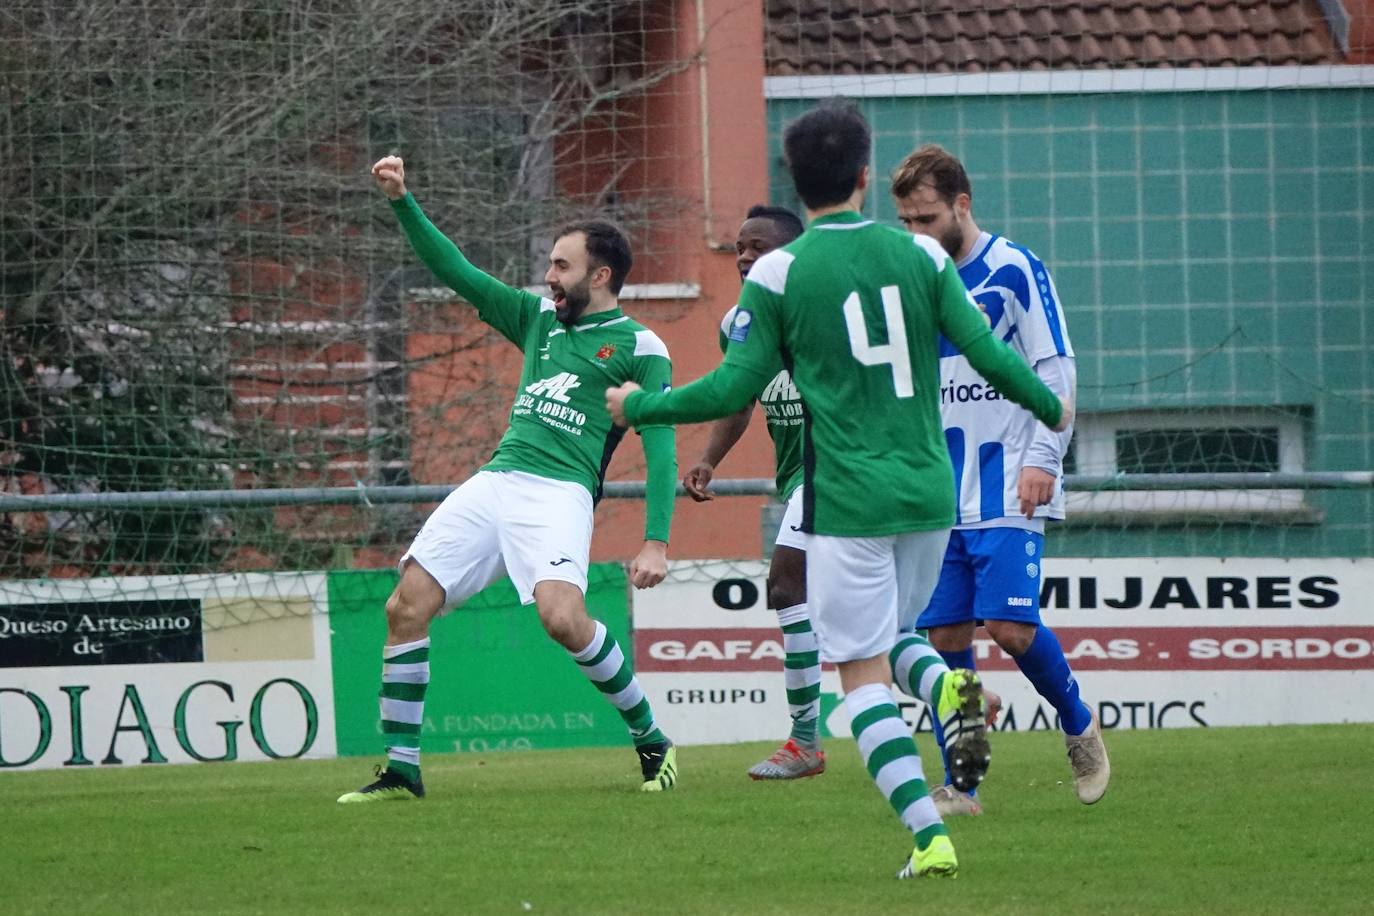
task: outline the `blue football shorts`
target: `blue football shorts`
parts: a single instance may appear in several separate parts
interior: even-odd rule
[[[1041,554],[1043,546],[1043,534],[1012,527],[952,530],[933,597],[916,623],[921,629],[988,619],[1015,621],[1038,625],[1040,621],[1039,601]]]

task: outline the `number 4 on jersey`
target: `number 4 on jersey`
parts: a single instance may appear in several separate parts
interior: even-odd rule
[[[895,286],[886,286],[881,289],[884,320],[887,330],[888,343],[877,346],[871,345],[858,292],[850,292],[843,305],[847,331],[852,355],[864,366],[890,365],[895,393],[898,398],[908,398],[914,395],[911,364],[899,288]]]

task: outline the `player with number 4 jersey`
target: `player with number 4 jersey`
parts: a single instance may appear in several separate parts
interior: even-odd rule
[[[668,393],[638,392],[628,398],[626,416],[634,422],[701,422],[741,408],[784,368],[790,371],[804,402],[803,459],[805,494],[802,529],[810,534],[863,537],[946,529],[955,524],[954,488],[939,406],[939,339],[945,337],[996,387],[1049,423],[1060,421],[1061,401],[1035,377],[1016,354],[992,336],[983,313],[971,299],[951,258],[935,241],[878,224],[852,209],[817,216],[801,238],[761,258],[752,268],[727,338],[731,342],[722,367],[704,378]]]
[[[950,761],[961,789],[978,785],[990,762],[981,683],[973,672],[950,669],[925,639],[909,632],[935,584],[955,513],[953,480],[939,412],[938,340],[941,334],[955,344],[997,389],[1053,427],[1067,426],[1073,410],[1040,381],[1016,354],[994,337],[946,252],[936,242],[877,224],[862,214],[872,146],[869,126],[853,103],[828,102],[787,125],[783,146],[795,188],[807,209],[809,228],[800,238],[760,258],[751,269],[732,325],[724,363],[703,378],[669,393],[648,392],[627,384],[606,393],[611,411],[634,424],[707,421],[740,410],[784,368],[790,372],[803,401],[803,529],[807,534],[807,595],[823,660],[836,663],[857,746],[875,783],[913,836],[914,845],[898,876],[953,876],[960,867],[947,831],[927,791],[916,746],[889,690],[890,683],[931,705],[950,736]]]

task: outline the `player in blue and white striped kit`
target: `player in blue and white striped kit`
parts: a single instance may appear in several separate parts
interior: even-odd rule
[[[1080,801],[1092,805],[1105,794],[1111,770],[1095,714],[1079,697],[1079,688],[1055,634],[1039,620],[1040,568],[1045,519],[1064,519],[1062,462],[1072,432],[1053,433],[1026,410],[1000,396],[947,340],[940,340],[941,413],[955,475],[958,514],[931,602],[917,622],[951,667],[974,669],[973,636],[979,621],[1059,715]],[[926,145],[909,155],[893,173],[893,193],[901,221],[910,231],[935,238],[952,257],[967,288],[983,310],[996,335],[1022,355],[1045,384],[1072,404],[1076,382],[1074,356],[1055,288],[1046,268],[1030,250],[979,229],[971,213],[972,186],[960,161],[937,145]],[[979,814],[983,808],[976,796],[947,785],[931,793],[942,814]]]

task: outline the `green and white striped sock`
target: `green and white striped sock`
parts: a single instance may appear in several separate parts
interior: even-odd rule
[[[902,634],[889,655],[893,670],[895,683],[903,692],[928,704],[934,714],[943,679],[950,669],[938,651],[923,637],[913,634]]]
[[[596,630],[592,640],[583,650],[571,654],[583,673],[618,711],[625,722],[636,746],[640,746],[664,742],[666,738],[656,725],[650,705],[629,663],[615,639],[600,621],[596,621]]]
[[[851,719],[851,729],[869,774],[904,824],[915,836],[918,848],[925,848],[933,837],[948,833],[929,794],[923,775],[920,758],[910,729],[902,718],[888,687],[881,684],[867,684],[844,696],[844,704]]]
[[[429,681],[429,658],[430,638],[384,647],[380,706],[382,730],[387,742],[388,769],[413,781],[419,778],[419,746],[424,697]]]
[[[818,747],[817,730],[821,676],[817,637],[813,630],[805,603],[778,610],[778,616],[783,635],[784,663],[784,681],[792,724],[791,737],[797,744],[810,748]]]

